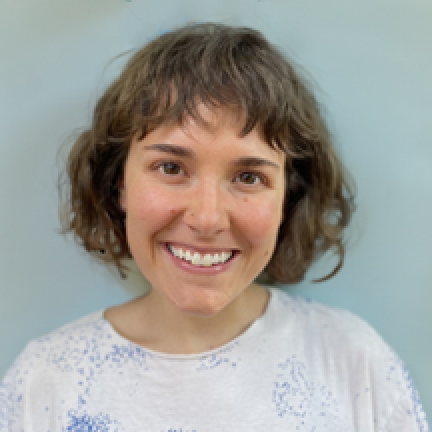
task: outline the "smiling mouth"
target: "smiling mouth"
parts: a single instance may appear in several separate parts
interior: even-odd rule
[[[198,267],[210,267],[215,266],[226,263],[231,260],[236,253],[236,250],[230,250],[214,253],[200,253],[196,251],[191,251],[181,247],[175,247],[167,243],[167,248],[170,253],[175,257],[191,264]]]

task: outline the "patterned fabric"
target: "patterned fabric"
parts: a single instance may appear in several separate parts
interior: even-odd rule
[[[158,432],[271,431],[368,432],[372,431],[425,432],[428,428],[419,398],[408,372],[395,354],[368,325],[352,314],[291,297],[281,291],[271,289],[271,298],[266,313],[237,338],[218,349],[197,355],[169,355],[148,350],[121,337],[103,317],[103,311],[87,316],[29,344],[6,375],[0,387],[0,431],[25,431],[154,431]]]

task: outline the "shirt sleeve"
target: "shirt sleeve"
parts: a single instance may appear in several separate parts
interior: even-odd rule
[[[401,432],[428,432],[428,427],[425,414],[421,408],[421,405],[416,405],[407,397],[402,397],[395,407],[385,426],[384,432],[400,431]]]
[[[343,315],[339,312],[330,328],[334,329],[330,337],[324,341],[326,346],[331,345],[335,352],[343,359],[341,364],[348,364],[349,373],[345,380],[350,383],[348,389],[352,402],[354,417],[354,430],[381,432],[429,432],[425,413],[417,390],[409,372],[402,360],[372,327],[360,318],[344,310]],[[337,370],[336,375],[340,378],[345,378],[341,371]]]
[[[380,376],[375,375],[376,379],[375,388],[375,403],[377,404],[376,408],[378,412],[387,404],[386,411],[388,414],[378,428],[378,432],[428,432],[429,430],[424,410],[420,400],[419,394],[408,370],[400,359],[390,348],[386,347],[387,349],[383,356],[384,358],[384,368],[377,371]]]

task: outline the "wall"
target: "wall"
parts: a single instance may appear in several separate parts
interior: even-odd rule
[[[331,305],[350,309],[370,322],[404,359],[418,386],[428,417],[432,419],[432,318],[431,267],[432,211],[432,121],[432,50],[432,2],[425,0],[386,0],[354,2],[328,0],[324,3],[317,0],[281,1],[166,1],[159,5],[145,1],[102,0],[63,2],[52,0],[24,1],[2,0],[0,17],[0,195],[1,199],[0,248],[1,287],[0,292],[0,376],[4,373],[26,342],[86,313],[129,299],[141,291],[139,274],[125,284],[112,272],[89,260],[70,239],[59,235],[56,182],[58,172],[73,137],[90,122],[92,106],[105,87],[119,71],[126,57],[109,61],[120,53],[138,47],[155,35],[190,21],[220,21],[231,24],[252,26],[261,30],[314,77],[318,96],[323,105],[338,147],[358,185],[358,211],[350,230],[346,262],[338,277],[318,285],[309,282],[332,267],[333,257],[327,256],[311,270],[305,282],[289,289],[295,294],[307,296]]]

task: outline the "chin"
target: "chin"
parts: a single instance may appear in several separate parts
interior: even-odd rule
[[[203,293],[202,288],[199,294],[195,295],[180,296],[176,295],[170,298],[170,299],[176,307],[179,310],[192,315],[209,318],[221,312],[231,302],[219,294],[211,293]]]

